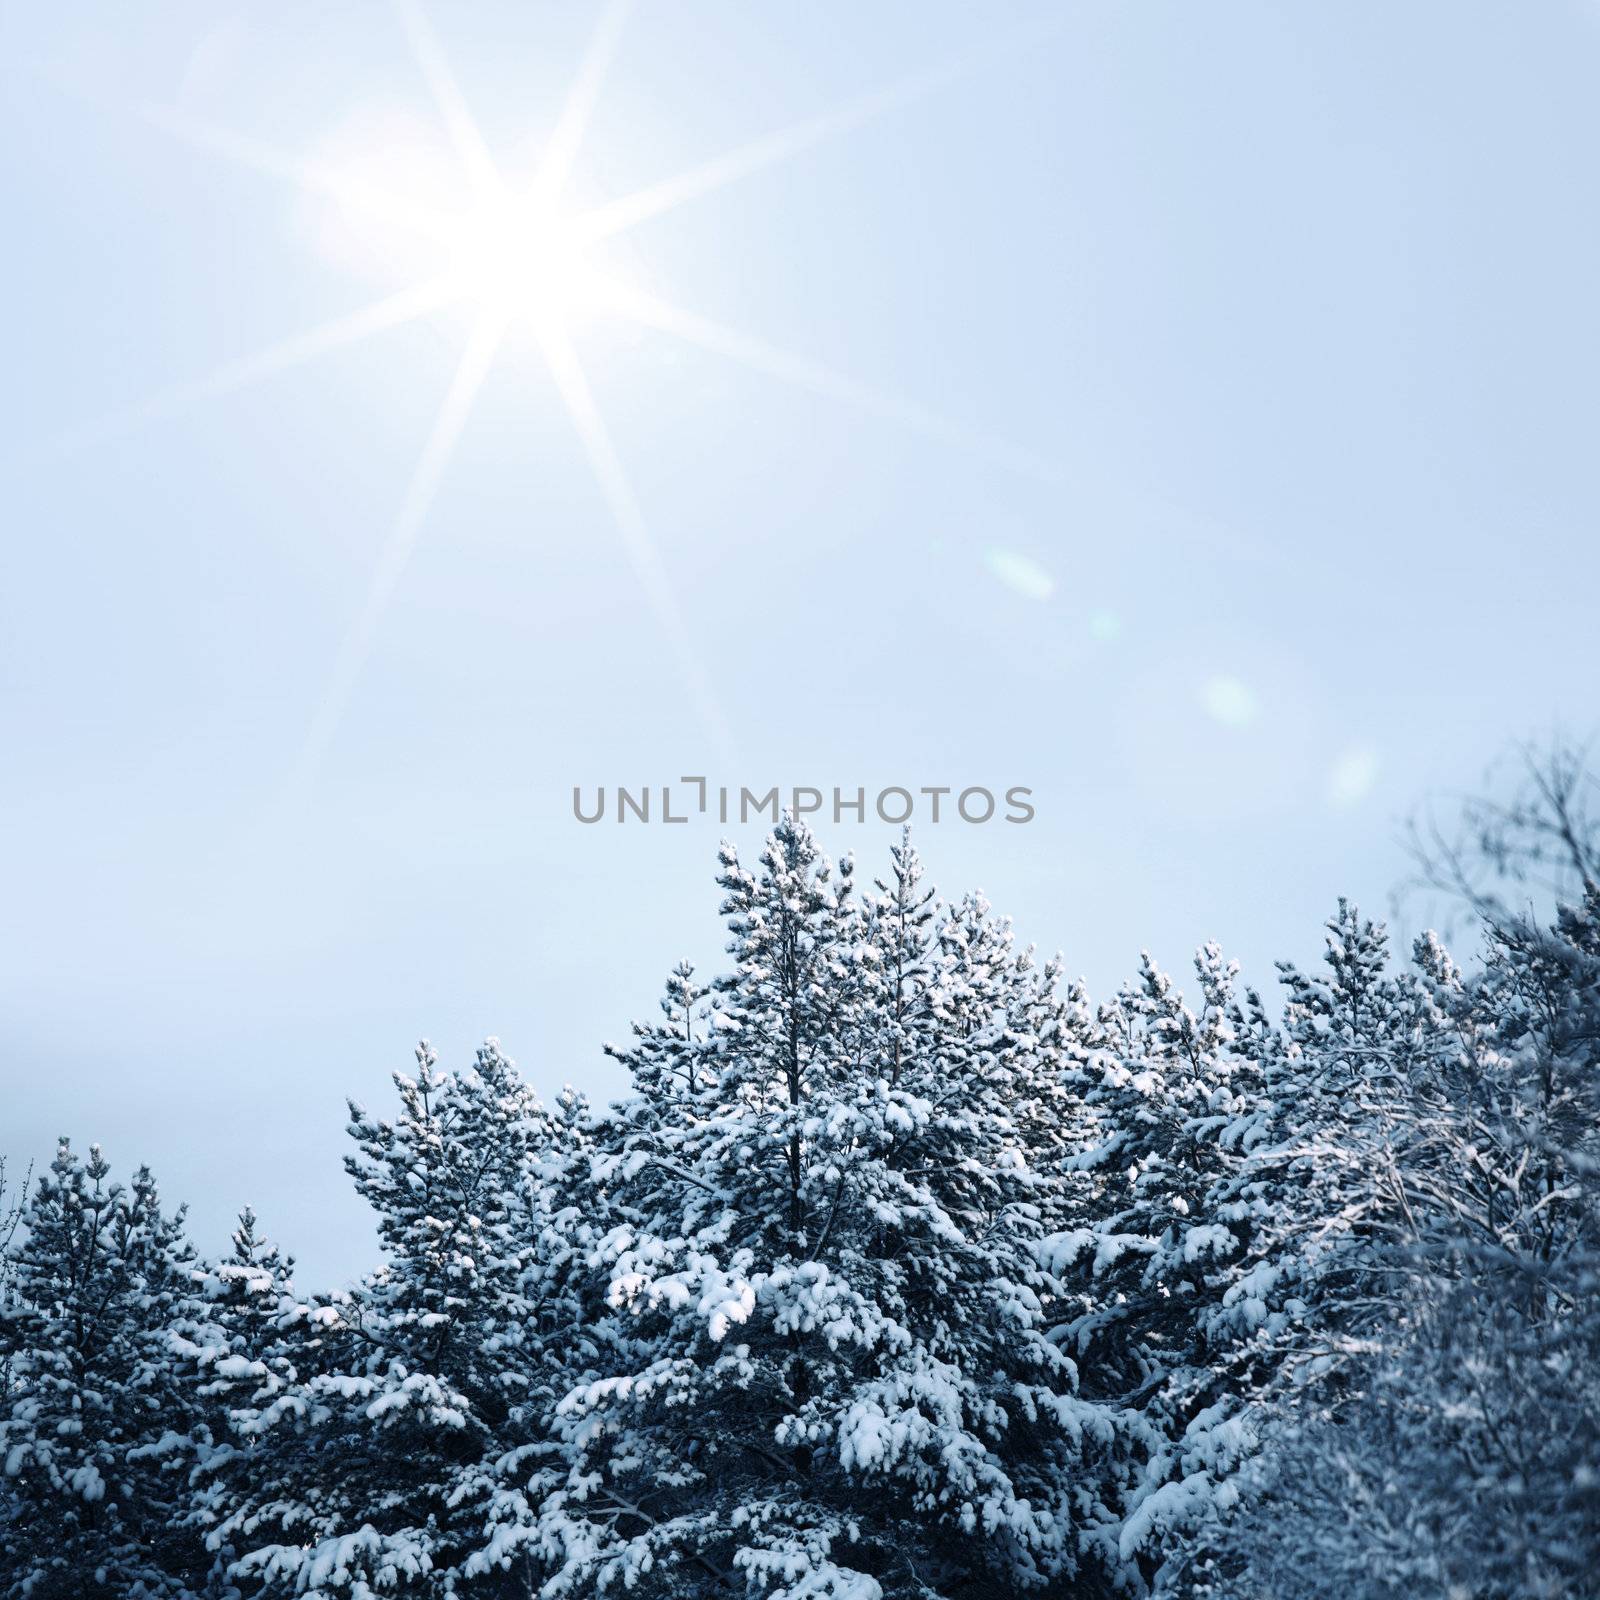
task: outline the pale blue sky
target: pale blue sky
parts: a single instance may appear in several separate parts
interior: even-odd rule
[[[1594,722],[1597,335],[1600,12],[1582,5],[749,5],[662,3],[611,15],[590,4],[433,6],[430,37],[387,6],[159,4],[0,9],[5,581],[0,594],[0,1043],[6,1153],[45,1158],[58,1131],[103,1141],[120,1172],[148,1159],[211,1250],[246,1199],[322,1283],[365,1265],[371,1238],[340,1168],[344,1093],[377,1103],[423,1033],[455,1064],[493,1032],[543,1088],[618,1089],[597,1047],[646,1012],[678,955],[716,965],[715,825],[582,828],[570,818],[571,785],[628,782],[1031,785],[1033,825],[925,828],[919,840],[942,887],[979,886],[1104,990],[1149,946],[1172,968],[1214,935],[1265,983],[1273,955],[1315,956],[1319,922],[1342,891],[1380,910],[1399,869],[1395,821],[1426,790],[1469,781],[1508,736]],[[774,159],[596,246],[580,265],[743,336],[718,351],[603,311],[560,320],[628,488],[603,483],[530,326],[507,331],[420,519],[397,520],[477,316],[457,305],[235,387],[210,377],[413,285],[438,267],[405,225],[373,217],[351,182],[455,212],[472,192],[423,68],[437,50],[507,181],[533,174],[598,24],[621,23],[570,173],[569,209],[596,207],[741,150]],[[714,734],[663,617],[674,605],[725,732]],[[845,825],[822,836],[875,866],[891,829]],[[342,201],[296,183],[308,169],[340,173]]]

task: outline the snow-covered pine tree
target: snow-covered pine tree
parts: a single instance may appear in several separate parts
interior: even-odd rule
[[[1409,1108],[1415,1129],[1405,1175],[1418,1266],[1402,1338],[1387,1354],[1391,1390],[1421,1421],[1402,1460],[1409,1496],[1441,1537],[1440,1566],[1450,1583],[1486,1594],[1600,1595],[1600,886],[1589,880],[1576,903],[1559,906],[1551,926],[1516,917],[1492,922],[1484,972],[1469,983],[1435,965],[1429,973],[1453,1027],[1452,1047],[1432,1058],[1443,1066]]]
[[[1249,1173],[1253,1151],[1270,1125],[1257,1042],[1234,991],[1237,968],[1209,943],[1196,955],[1197,1002],[1193,1008],[1146,953],[1139,979],[1094,1013],[1079,985],[1069,992],[1061,1023],[1070,1079],[1081,1086],[1085,1106],[1078,1146],[1063,1163],[1077,1178],[1075,1223],[1047,1240],[1048,1258],[1078,1292],[1056,1335],[1085,1368],[1089,1393],[1138,1413],[1144,1458],[1124,1500],[1116,1548],[1142,1581],[1161,1587],[1190,1532],[1229,1505],[1236,1492],[1231,1481],[1250,1440],[1241,1407],[1256,1359],[1254,1319],[1243,1317],[1243,1266],[1253,1247],[1267,1201]]]
[[[1410,974],[1389,972],[1387,932],[1343,899],[1327,925],[1323,975],[1278,963],[1285,999],[1281,1026],[1272,1026],[1254,993],[1231,1011],[1236,1050],[1252,1061],[1261,1099],[1236,1147],[1240,1158],[1211,1203],[1234,1227],[1238,1251],[1213,1280],[1221,1295],[1206,1319],[1213,1369],[1225,1379],[1232,1450],[1228,1465],[1237,1469],[1224,1497],[1201,1505],[1202,1517],[1171,1529],[1166,1541],[1162,1576],[1177,1592],[1233,1595],[1246,1581],[1237,1556],[1236,1529],[1244,1514],[1233,1513],[1240,1488],[1257,1493],[1304,1410],[1359,1388],[1358,1359],[1388,1311],[1405,1247],[1404,1167],[1411,1156],[1406,1110],[1436,1042],[1439,1015],[1427,987]]]
[[[1387,981],[1426,1000],[1409,1032],[1371,1023],[1370,1045],[1390,1034],[1390,1058],[1403,1053],[1407,1089],[1396,1114],[1375,1215],[1361,1215],[1351,1233],[1354,1269],[1318,1282],[1322,1358],[1281,1401],[1250,1507],[1223,1532],[1231,1595],[1278,1600],[1371,1600],[1402,1593],[1470,1594],[1492,1600],[1600,1594],[1600,1382],[1600,934],[1600,897],[1591,890],[1546,930],[1518,918],[1491,922],[1483,970],[1463,976],[1429,935],[1416,943],[1416,978]],[[1368,1060],[1343,1034],[1337,1046],[1351,1060]]]
[[[8,1304],[10,1282],[16,1267],[11,1248],[21,1223],[31,1187],[31,1171],[21,1184],[21,1192],[9,1181],[6,1159],[0,1155],[0,1327],[11,1313]],[[13,1391],[12,1356],[9,1340],[0,1336],[0,1417],[9,1416]],[[0,1527],[15,1523],[21,1516],[21,1506],[10,1478],[0,1471]]]
[[[1388,931],[1343,899],[1326,926],[1325,975],[1304,974],[1290,962],[1277,964],[1284,992],[1283,1050],[1273,1060],[1270,1078],[1275,1120],[1271,1142],[1257,1153],[1257,1177],[1278,1199],[1264,1248],[1309,1304],[1321,1361],[1337,1362],[1338,1341],[1360,1342],[1366,1316],[1383,1311],[1385,1281],[1410,1233],[1402,1174],[1414,1157],[1413,1120],[1409,1114],[1418,1086],[1432,1069],[1442,1023],[1432,991],[1413,972],[1390,972]]]
[[[174,1320],[169,1339],[172,1356],[192,1391],[202,1425],[182,1520],[209,1559],[208,1596],[235,1594],[227,1574],[237,1550],[222,1541],[206,1542],[222,1517],[226,1515],[236,1476],[244,1476],[248,1452],[265,1448],[239,1424],[251,1418],[292,1383],[296,1374],[288,1356],[289,1330],[310,1313],[293,1296],[293,1262],[261,1234],[254,1210],[245,1206],[232,1233],[230,1253],[223,1260],[191,1269],[193,1291],[183,1314]]]
[[[288,1365],[289,1381],[272,1380],[234,1413],[236,1434],[252,1447],[239,1451],[222,1477],[227,1490],[210,1541],[237,1549],[234,1575],[263,1594],[439,1594],[451,1592],[470,1558],[485,1546],[498,1459],[527,1440],[529,1395],[541,1363],[540,1309],[526,1294],[537,1229],[532,1176],[551,1139],[549,1119],[492,1040],[464,1073],[441,1074],[431,1047],[419,1046],[417,1076],[395,1075],[401,1109],[393,1120],[374,1119],[353,1103],[349,1130],[359,1149],[346,1162],[357,1187],[376,1212],[386,1262],[353,1290],[282,1316],[267,1366]],[[496,1563],[486,1594],[502,1582],[526,1592]]]
[[[633,1025],[634,1044],[628,1048],[606,1047],[606,1052],[623,1066],[641,1097],[651,1105],[663,1108],[693,1101],[708,1077],[704,1054],[710,988],[696,981],[693,963],[681,960],[670,973],[659,1005],[664,1022]]]
[[[10,1374],[0,1424],[0,1451],[12,1513],[0,1529],[0,1593],[21,1600],[149,1600],[193,1594],[205,1567],[198,1544],[179,1527],[198,1438],[198,1411],[169,1354],[169,1327],[184,1314],[194,1255],[183,1233],[183,1212],[165,1213],[149,1169],[140,1167],[128,1188],[109,1182],[110,1168],[97,1145],[84,1162],[64,1139],[27,1205],[0,1324]]]
[[[605,1308],[594,1303],[595,1276],[587,1265],[602,1225],[589,1205],[597,1121],[586,1099],[568,1086],[546,1114],[527,1174],[527,1207],[520,1230],[524,1242],[519,1283],[527,1318],[515,1365],[518,1397],[508,1408],[497,1451],[488,1451],[461,1472],[454,1495],[458,1503],[479,1508],[480,1532],[462,1570],[477,1595],[539,1595],[557,1560],[541,1539],[541,1515],[546,1499],[567,1485],[570,1453],[557,1422],[557,1411],[578,1373],[587,1378],[595,1371],[599,1348],[596,1330]]]
[[[714,1073],[682,1116],[621,1110],[603,1129],[589,1210],[611,1224],[594,1257],[609,1314],[597,1339],[599,1359],[560,1408],[573,1456],[568,1485],[545,1506],[545,1540],[562,1558],[549,1594],[699,1595],[743,1591],[779,1600],[1086,1588],[1098,1582],[1109,1513],[1099,1489],[1122,1450],[1122,1418],[1075,1395],[1073,1366],[1043,1335],[1052,1285],[1035,1258],[1046,1183],[1029,1168],[1018,1123],[1060,1075],[1049,1044],[1011,1025],[1038,1002],[1029,968],[976,902],[946,913],[922,890],[915,854],[903,846],[878,894],[857,898],[850,863],[834,870],[801,822],[785,817],[751,873],[725,845],[721,878],[735,970],[717,983],[715,1017],[699,1056]]]
[[[920,890],[921,865],[907,841],[895,855],[893,873],[868,903],[887,936],[875,972],[894,970],[907,926],[925,998],[899,1021],[894,1035],[905,1040],[898,1080],[908,1121],[859,1162],[855,1179],[860,1279],[882,1278],[877,1294],[919,1338],[905,1369],[896,1364],[865,1388],[894,1430],[897,1404],[917,1395],[925,1373],[959,1374],[960,1405],[951,1411],[957,1446],[985,1451],[993,1488],[974,1521],[963,1515],[968,1502],[935,1472],[918,1478],[914,1507],[954,1503],[963,1509],[924,1532],[924,1562],[904,1593],[988,1583],[1014,1592],[1036,1586],[1084,1592],[1118,1575],[1123,1564],[1110,1538],[1113,1513],[1138,1433],[1135,1418],[1081,1395],[1076,1364],[1046,1335],[1062,1286],[1043,1266],[1040,1243],[1071,1198],[1055,1158],[1082,1114],[1062,1066],[1058,962],[1037,966],[1032,949],[1017,950],[1008,920],[995,919],[980,893],[945,907]]]

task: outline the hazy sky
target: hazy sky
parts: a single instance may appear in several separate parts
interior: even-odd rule
[[[578,825],[575,783],[1031,786],[1032,824],[925,827],[919,841],[941,887],[975,886],[1103,991],[1149,946],[1172,968],[1216,936],[1264,981],[1277,954],[1311,960],[1337,893],[1380,909],[1400,869],[1395,820],[1426,791],[1470,781],[1508,736],[1595,720],[1600,10],[1575,4],[1239,5],[677,4],[232,7],[198,3],[0,10],[5,560],[0,599],[0,1150],[45,1160],[59,1131],[102,1141],[120,1174],[147,1159],[210,1251],[248,1199],[320,1284],[361,1269],[373,1245],[340,1166],[344,1094],[376,1104],[425,1033],[454,1065],[493,1032],[546,1092],[569,1080],[604,1098],[620,1086],[598,1045],[647,1012],[676,957],[716,966],[715,825]],[[846,824],[821,834],[875,866],[892,829]]]

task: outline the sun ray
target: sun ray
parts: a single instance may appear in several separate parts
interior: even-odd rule
[[[563,192],[589,123],[601,87],[614,55],[631,6],[630,0],[610,0],[603,9],[546,148],[534,184],[535,192],[546,205],[554,204]]]
[[[541,331],[541,345],[551,372],[578,433],[599,488],[623,542],[625,553],[672,651],[706,733],[719,759],[731,767],[735,760],[728,725],[713,692],[709,677],[700,661],[646,523],[571,343],[559,329]]]
[[[957,446],[992,463],[1044,483],[1058,485],[1068,481],[1114,507],[1134,525],[1159,528],[1243,563],[1281,565],[1287,559],[1281,550],[1143,490],[1099,479],[1092,463],[1066,465],[977,432],[901,396],[877,390],[808,357],[772,345],[709,319],[631,289],[608,285],[605,307],[641,326],[664,332],[773,378],[854,407],[866,413]]]
[[[342,641],[327,685],[317,706],[292,776],[291,789],[300,794],[310,785],[338,727],[390,601],[409,560],[477,394],[493,362],[504,331],[504,318],[485,315],[476,323],[432,429],[420,455],[398,513],[385,542],[360,612]]]
[[[493,200],[504,192],[496,165],[451,69],[442,46],[427,17],[420,0],[397,0],[397,7],[412,53],[423,75],[476,197],[481,201]]]
[[[219,399],[302,366],[322,356],[445,309],[462,296],[462,288],[454,279],[442,278],[418,284],[251,354],[223,364],[206,376],[158,390],[135,404],[67,430],[28,453],[34,456],[57,458],[126,433],[143,425],[177,415],[209,400]]]
[[[666,333],[779,380],[923,434],[953,444],[974,455],[1044,482],[1058,482],[1061,474],[1054,464],[1006,441],[989,438],[905,398],[873,388],[801,354],[791,352],[639,292],[612,287],[605,303],[607,308],[639,324]]]
[[[957,63],[911,77],[778,131],[634,193],[600,205],[575,220],[576,229],[587,241],[610,237],[796,155],[865,122],[929,95],[965,70]]]
[[[1020,26],[957,59],[927,69],[745,145],[666,180],[601,205],[577,219],[575,225],[586,240],[609,237],[805,151],[859,125],[917,101],[975,71],[985,59],[1013,52],[1057,32],[1062,23],[1052,17]]]
[[[146,102],[134,109],[147,122],[200,149],[264,175],[286,181],[308,192],[321,194],[382,221],[398,224],[436,240],[448,239],[456,219],[449,213],[415,205],[389,192],[327,166],[302,159],[264,143],[198,119],[174,108]]]

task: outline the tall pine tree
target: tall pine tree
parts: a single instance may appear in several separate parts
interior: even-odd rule
[[[623,1584],[644,1595],[686,1595],[745,1589],[775,1599],[928,1595],[964,1586],[1004,1594],[1102,1581],[1111,1513],[1099,1489],[1123,1450],[1123,1418],[1076,1395],[1075,1366],[1045,1335],[1053,1284],[1036,1254],[1049,1183],[1030,1168],[1022,1132],[1060,1080],[1050,1041],[1015,1025],[1038,1005],[1032,966],[976,900],[947,912],[922,888],[915,854],[903,845],[878,892],[858,897],[852,867],[827,863],[803,824],[785,818],[752,873],[725,847],[721,880],[734,970],[717,984],[715,1017],[697,1053],[703,1086],[686,1115],[618,1113],[593,1169],[591,1212],[611,1224],[593,1254],[608,1313],[598,1361],[561,1407],[573,1459],[567,1486],[546,1505],[545,1537],[561,1559],[550,1592],[584,1594]],[[644,1034],[632,1059],[659,1060],[669,1041]],[[640,1097],[659,1098],[661,1078],[645,1076]]]
[[[27,1206],[0,1325],[10,1375],[0,1427],[0,1457],[13,1510],[0,1530],[0,1593],[35,1600],[145,1599],[187,1595],[202,1580],[203,1552],[181,1529],[189,1475],[201,1439],[198,1407],[170,1361],[168,1335],[189,1302],[193,1253],[183,1234],[183,1212],[164,1212],[153,1176],[141,1166],[128,1188],[110,1181],[110,1167],[96,1145],[85,1162],[64,1138]]]

